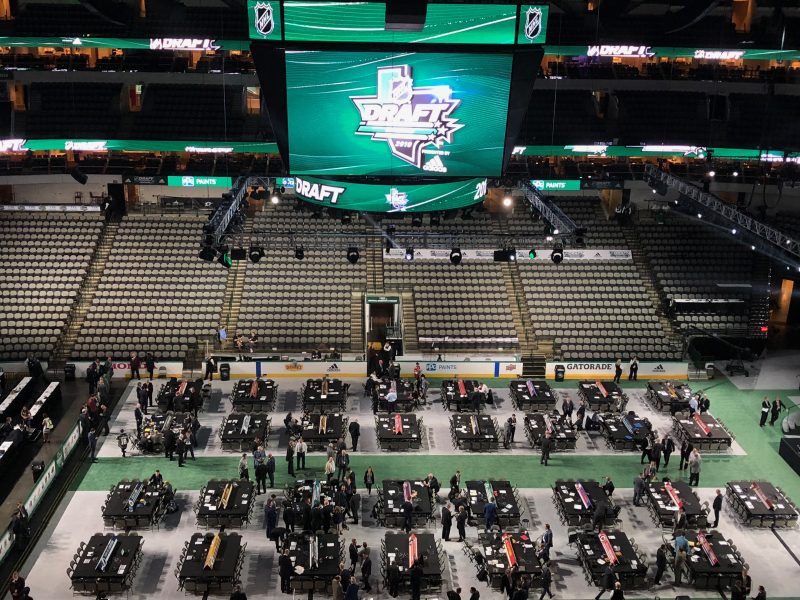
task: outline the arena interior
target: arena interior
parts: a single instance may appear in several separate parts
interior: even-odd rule
[[[4,598],[271,598],[286,594],[346,599],[645,598],[800,599],[800,391],[800,4],[781,0],[555,0],[531,5],[514,0],[48,0],[0,0],[0,520],[0,595]]]

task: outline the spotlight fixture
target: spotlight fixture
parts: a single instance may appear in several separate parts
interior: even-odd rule
[[[697,213],[697,217],[698,219],[702,219],[703,217],[702,213]]]
[[[555,228],[554,230],[553,228],[553,233],[554,235],[558,235],[560,233],[559,229]]]
[[[550,242],[553,241],[553,236],[551,235],[547,235],[546,237],[546,241]]]
[[[281,194],[278,190],[274,190],[271,196],[270,200],[272,204],[276,205],[280,203],[281,199]]]
[[[756,248],[755,245],[751,245],[751,250],[754,251],[755,251]]]
[[[231,251],[231,259],[237,261],[242,260],[246,260],[248,256],[248,251],[243,248],[233,248]]]
[[[206,261],[213,261],[216,256],[216,252],[213,247],[209,246],[204,246],[199,253],[199,258]]]
[[[359,249],[355,246],[350,246],[347,250],[347,257],[348,261],[352,264],[356,264],[360,258]]]
[[[249,258],[251,262],[256,263],[260,261],[260,260],[265,254],[263,247],[252,245],[249,249]]]
[[[564,257],[563,251],[563,247],[559,246],[556,246],[551,253],[551,259],[553,263],[558,264],[562,262]]]
[[[304,250],[302,245],[296,245],[294,254],[296,259],[300,260],[304,259]]]
[[[421,227],[423,224],[423,218],[421,214],[413,214],[411,222],[412,226],[417,227]]]
[[[221,252],[217,260],[222,266],[229,269],[232,265],[232,260],[230,252],[226,251],[227,252]]]
[[[531,259],[535,259],[537,255],[536,250],[532,248],[531,250],[530,248],[528,255],[530,260]]]
[[[352,219],[352,217],[349,212],[345,211],[342,215],[340,220],[342,225],[346,225],[351,223]]]
[[[657,193],[656,189],[652,189],[651,192],[652,190],[652,194],[656,194]]]
[[[414,251],[413,247],[409,247],[405,249],[405,252],[404,257],[406,261],[412,261],[414,258]]]
[[[735,235],[737,234],[737,229],[735,228],[734,227],[731,231],[732,234]]]
[[[708,170],[708,176],[711,178],[715,177],[715,173],[716,174],[714,170],[710,170],[709,172]]]
[[[732,176],[734,177],[738,177],[739,175],[738,171],[733,171]]]
[[[454,247],[450,253],[450,262],[454,265],[459,265],[462,259],[462,254],[460,248]]]
[[[509,207],[512,205],[513,201],[510,189],[505,189],[503,200],[502,202],[504,207]]]

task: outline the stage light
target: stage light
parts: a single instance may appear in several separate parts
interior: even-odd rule
[[[352,215],[348,212],[344,212],[341,217],[341,224],[345,225],[350,224],[352,220]]]
[[[702,219],[703,217],[702,213],[697,213],[697,217],[698,219]]]
[[[412,261],[414,258],[414,249],[411,247],[409,247],[405,249],[404,257],[406,261]]]
[[[563,248],[560,246],[556,246],[551,253],[551,259],[553,263],[558,264],[562,262],[564,256],[563,253]]]
[[[553,234],[556,235],[557,235],[561,232],[557,228],[553,230]]]
[[[462,259],[462,254],[460,248],[455,248],[455,247],[451,250],[450,257],[450,262],[454,265],[459,265]]]
[[[715,173],[716,174],[714,170],[711,170],[708,172],[708,176],[711,178],[715,177]]]
[[[279,204],[281,200],[281,196],[280,192],[276,191],[273,191],[273,192],[270,199],[271,203],[275,205]]]
[[[201,250],[199,254],[199,258],[206,261],[213,261],[216,256],[216,252],[213,247],[208,246],[204,246]]]
[[[550,242],[554,240],[553,236],[549,235],[547,236],[546,237],[546,241]]]
[[[299,260],[305,259],[304,258],[304,250],[302,245],[296,245],[295,248],[295,258]]]
[[[348,261],[352,264],[356,264],[359,260],[360,256],[358,248],[354,246],[350,246],[347,250],[347,257]]]
[[[249,249],[249,258],[251,262],[256,263],[262,258],[265,254],[263,247],[251,245]]]
[[[738,171],[733,171],[732,176],[734,177],[738,177],[739,175]]]
[[[415,227],[421,227],[423,224],[423,219],[422,215],[418,214],[416,214],[412,216],[411,224]]]
[[[652,189],[651,191],[653,192],[651,193],[655,195],[657,193],[656,189]]]
[[[220,254],[219,258],[216,261],[224,267],[229,269],[232,265],[232,261],[230,252],[225,252]]]
[[[528,255],[530,259],[535,259],[537,255],[537,254],[535,249],[530,249]]]
[[[508,249],[503,249],[494,251],[493,257],[495,262],[512,262],[516,261],[516,250],[512,248]]]
[[[734,227],[731,231],[732,234],[735,235],[736,235],[738,230],[735,228]]]
[[[751,250],[754,251],[755,251],[756,248],[755,245],[751,245]]]
[[[516,250],[517,249],[509,249],[507,250],[508,254],[508,260],[511,262],[515,262],[517,257]]]
[[[792,241],[791,239],[788,239],[784,242],[788,245],[790,245]]]
[[[504,195],[503,200],[502,202],[504,207],[509,207],[511,206],[513,202],[511,192],[511,190],[507,189],[506,188]]]

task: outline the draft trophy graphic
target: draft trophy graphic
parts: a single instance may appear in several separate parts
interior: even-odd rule
[[[537,7],[532,7],[527,10],[526,15],[525,36],[530,40],[536,40],[541,33],[542,29],[542,10]]]
[[[257,2],[254,7],[255,17],[255,28],[258,33],[263,36],[268,36],[274,31],[274,18],[272,5],[269,3]]]
[[[400,191],[396,188],[392,187],[389,193],[385,195],[387,203],[391,205],[394,210],[405,211],[406,208],[409,201],[408,194]]]
[[[451,116],[462,100],[452,98],[453,90],[449,85],[424,86],[414,87],[411,65],[377,68],[377,90],[374,96],[350,96],[360,114],[360,122],[355,134],[370,136],[372,140],[388,144],[391,153],[397,158],[422,170],[441,172],[448,171],[442,159],[451,153],[444,149],[445,144],[453,143],[453,134],[464,126]]]

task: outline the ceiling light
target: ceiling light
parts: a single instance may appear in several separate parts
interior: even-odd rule
[[[697,217],[698,219],[702,219],[703,216],[702,213],[697,213]]]
[[[405,252],[404,257],[406,261],[412,261],[414,258],[414,249],[411,247],[405,248]]]
[[[710,170],[708,173],[708,176],[712,178],[714,177],[716,173],[715,172],[714,170]]]
[[[281,195],[279,191],[274,191],[271,196],[270,200],[272,204],[276,205],[280,203],[281,199]]]
[[[739,175],[738,171],[733,171],[732,176],[734,177],[738,177]]]
[[[530,259],[535,259],[537,254],[535,249],[530,249],[528,255]]]
[[[553,263],[558,264],[562,262],[564,257],[563,251],[563,247],[559,246],[556,246],[551,253],[551,259]]]
[[[737,234],[737,229],[735,228],[734,227],[731,231],[732,234],[735,235]]]
[[[360,257],[360,255],[357,247],[353,246],[349,246],[347,250],[347,257],[348,261],[352,264],[356,264]]]
[[[459,265],[462,259],[462,254],[460,248],[453,247],[451,251],[450,256],[450,262],[454,265]]]
[[[256,263],[265,255],[264,249],[259,246],[250,246],[248,254],[249,254],[249,258],[251,262]]]

